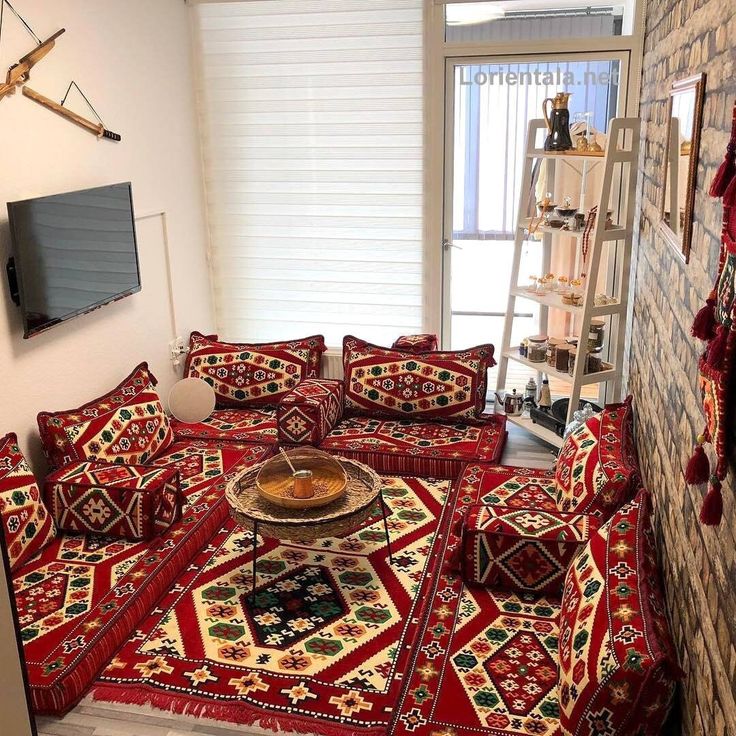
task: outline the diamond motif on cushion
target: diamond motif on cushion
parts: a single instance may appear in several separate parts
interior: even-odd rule
[[[147,364],[142,363],[112,391],[76,409],[59,412],[40,412],[37,419],[45,452],[51,466],[55,468],[80,460],[98,460],[133,464],[146,462],[162,452],[174,441],[168,417],[155,390],[156,380],[148,369]]]
[[[219,407],[260,406],[274,406],[302,381],[319,375],[321,357],[325,349],[323,336],[318,335],[290,342],[255,344],[241,344],[224,342],[194,331],[190,339],[190,347],[185,368],[185,376],[202,378],[213,387]]]
[[[54,537],[55,530],[52,518],[42,500],[34,477],[17,443],[17,436],[11,433],[0,439],[0,534],[4,534],[11,570],[15,570],[50,543]]]
[[[557,664],[546,649],[541,645],[536,635],[531,632],[518,632],[501,648],[484,662],[484,667],[509,712],[516,715],[526,715],[539,705],[556,687],[557,679]]]
[[[557,505],[560,510],[594,514],[604,521],[616,510],[632,497],[638,487],[639,473],[633,437],[633,411],[630,397],[622,404],[607,405],[601,414],[595,415],[568,435],[561,449],[556,466]]]
[[[354,413],[377,416],[417,416],[440,419],[471,419],[480,416],[485,404],[485,392],[488,368],[493,365],[493,345],[484,345],[464,351],[448,352],[413,353],[379,347],[348,335],[343,342],[343,357],[346,397],[346,408]]]
[[[535,540],[523,540],[510,550],[498,558],[498,563],[506,568],[519,583],[520,587],[525,588],[539,589],[556,576],[565,572],[566,568],[560,566],[558,562],[546,553],[544,547],[540,547]]]

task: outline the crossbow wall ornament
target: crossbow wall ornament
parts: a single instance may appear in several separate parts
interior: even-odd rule
[[[120,142],[121,136],[108,130],[90,102],[79,86],[72,80],[63,99],[58,103],[26,86],[32,68],[53,49],[56,39],[65,32],[64,27],[42,42],[30,26],[15,9],[8,0],[0,0],[0,41],[2,37],[4,11],[6,6],[10,9],[37,43],[36,47],[8,69],[5,83],[0,85],[0,102],[4,97],[14,94],[18,87],[22,87],[23,95],[96,135],[97,137]],[[76,88],[97,119],[97,122],[90,120],[66,108],[64,104],[72,87]]]

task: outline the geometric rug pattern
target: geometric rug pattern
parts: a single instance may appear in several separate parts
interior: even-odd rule
[[[429,612],[412,649],[412,657],[403,691],[387,734],[396,736],[559,736],[557,680],[559,597],[464,585],[461,575],[455,572],[454,557],[461,542],[459,521],[470,506],[494,497],[510,501],[510,507],[519,508],[518,498],[525,495],[544,501],[552,490],[548,472],[529,469],[514,471],[469,465],[458,484],[458,497],[438,576],[429,594]]]
[[[96,699],[143,704],[245,725],[255,724],[287,731],[306,731],[324,734],[385,733],[393,717],[415,642],[427,612],[428,593],[435,583],[455,503],[448,481],[393,477],[383,479],[383,497],[390,513],[388,518],[393,564],[389,562],[382,517],[378,511],[364,524],[346,535],[300,544],[259,537],[255,596],[252,589],[252,537],[232,520],[227,521],[99,677],[94,693]]]

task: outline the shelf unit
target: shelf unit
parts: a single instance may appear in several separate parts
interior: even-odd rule
[[[608,384],[608,398],[620,399],[627,308],[628,303],[640,129],[639,118],[615,118],[610,121],[607,149],[604,156],[551,153],[535,147],[540,134],[547,134],[544,120],[532,120],[529,124],[515,238],[510,287],[499,362],[497,389],[502,390],[506,381],[509,359],[537,370],[540,384],[544,373],[570,385],[567,422],[571,421],[578,404],[582,387],[593,384]],[[530,293],[519,282],[520,261],[530,221],[526,214],[534,184],[533,167],[541,158],[546,160],[546,191],[553,191],[557,165],[568,165],[582,176],[581,200],[584,196],[585,180],[593,166],[602,164],[603,170],[600,188],[595,199],[599,215],[591,235],[582,306],[564,304],[557,293]],[[604,353],[611,368],[592,374],[585,373],[585,359],[577,359],[573,375],[521,357],[516,346],[511,345],[514,316],[517,311],[517,299],[527,299],[540,305],[540,332],[546,332],[550,309],[562,310],[572,315],[582,344],[587,338],[592,317],[609,318]],[[574,232],[540,225],[535,232],[542,236],[543,271],[548,273],[552,249],[557,242],[582,241],[583,231]],[[609,259],[611,295],[615,302],[605,305],[595,305],[595,296],[604,246],[608,243],[618,244],[615,259]],[[525,418],[508,416],[510,422],[525,429],[550,444],[559,447],[563,441],[555,433]],[[613,210],[620,224],[607,229],[605,223],[607,209]],[[590,208],[581,202],[581,210]]]

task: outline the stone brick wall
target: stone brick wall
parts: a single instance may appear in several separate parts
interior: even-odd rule
[[[646,483],[656,497],[658,526],[669,609],[681,663],[686,672],[680,705],[684,734],[736,735],[736,486],[732,477],[724,484],[724,519],[719,528],[701,527],[698,516],[704,488],[687,488],[682,473],[703,420],[696,382],[696,364],[702,345],[688,334],[692,320],[712,286],[717,269],[721,204],[707,196],[707,189],[722,158],[729,137],[732,105],[736,97],[736,0],[648,0],[641,115],[643,122],[641,205],[641,232],[636,257],[636,278],[628,382],[638,410],[640,452]],[[685,266],[659,232],[668,91],[672,81],[703,71],[707,74],[705,108],[695,207],[694,234],[690,264]]]

